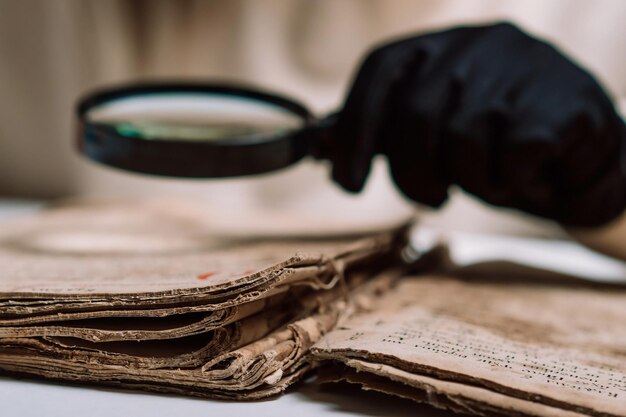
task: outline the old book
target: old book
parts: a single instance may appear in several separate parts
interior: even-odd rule
[[[626,416],[626,287],[617,285],[601,286],[544,274],[534,275],[500,271],[496,276],[485,271],[473,276],[428,275],[403,278],[397,286],[377,300],[368,312],[358,313],[324,336],[312,349],[313,358],[325,364],[322,381],[346,380],[373,389],[429,403],[438,407],[472,415],[573,416],[583,415],[606,416]]]
[[[407,277],[399,254],[407,245],[407,223],[354,234],[308,238],[228,233],[203,210],[176,203],[149,202],[134,204],[103,204],[68,206],[0,229],[0,372],[74,382],[225,399],[259,399],[278,394],[315,369],[321,381],[346,381],[457,412],[487,416],[626,416],[626,287],[618,285],[600,285],[503,263],[485,263],[458,269],[436,250],[419,262],[435,271]]]
[[[360,286],[371,273],[391,261],[406,242],[406,224],[351,235],[301,239],[219,233],[205,211],[173,202],[147,202],[132,204],[90,204],[65,207],[22,222],[6,225],[0,233],[0,371],[57,379],[223,398],[259,398],[278,393],[312,367],[304,358],[310,346],[350,310],[345,292]]]

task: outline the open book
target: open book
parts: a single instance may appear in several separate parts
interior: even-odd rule
[[[0,373],[216,398],[257,399],[275,395],[313,371],[321,382],[345,381],[460,412],[485,415],[573,416],[578,415],[626,416],[626,288],[592,285],[573,280],[500,271],[469,276],[442,261],[438,271],[409,275],[400,255],[407,243],[407,223],[348,236],[304,239],[222,234],[204,213],[178,204],[142,203],[81,205],[57,209],[28,220],[5,225],[0,232]]]

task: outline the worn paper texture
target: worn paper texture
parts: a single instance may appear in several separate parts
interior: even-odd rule
[[[319,277],[332,269],[331,262],[352,262],[390,244],[391,235],[385,231],[375,237],[339,239],[335,237],[305,240],[216,235],[201,213],[184,205],[147,203],[78,206],[56,210],[32,219],[5,226],[0,231],[0,263],[2,270],[0,289],[4,301],[10,296],[13,303],[3,306],[3,313],[32,313],[46,310],[50,303],[45,301],[54,296],[66,302],[65,309],[72,310],[78,301],[107,302],[112,294],[117,294],[115,306],[132,306],[148,301],[161,304],[210,299],[218,300],[243,290],[251,290],[273,281],[293,281],[315,277],[316,274],[297,274],[297,269],[304,267],[317,268]],[[22,305],[18,299],[27,299]]]
[[[312,350],[317,359],[334,360],[350,364],[350,360],[361,360],[371,364],[386,365],[404,372],[443,381],[453,382],[512,398],[510,406],[518,400],[542,404],[554,409],[589,415],[626,415],[626,314],[626,290],[622,287],[595,287],[572,281],[521,280],[509,281],[503,275],[500,280],[470,281],[441,276],[427,276],[403,279],[397,288],[381,298],[370,313],[357,315],[325,336]],[[485,410],[503,405],[490,397],[473,398],[483,405]],[[536,409],[530,411],[518,408],[521,415],[555,415]],[[379,366],[374,374],[393,376]],[[445,387],[438,387],[443,392],[447,392]]]
[[[296,303],[297,307],[291,313],[301,317],[272,330],[291,315],[282,317],[275,311],[263,312],[207,334],[195,336],[191,340],[179,339],[151,342],[93,343],[74,339],[42,337],[0,338],[0,369],[5,372],[82,383],[94,383],[154,391],[218,398],[257,399],[279,393],[298,380],[312,367],[306,356],[311,346],[343,319],[354,312],[366,308],[374,297],[387,289],[399,275],[398,271],[391,270],[371,278],[366,274],[357,274],[345,280],[346,288],[337,287],[317,293],[309,293]],[[354,291],[354,296],[347,297],[346,289]]]
[[[0,231],[0,371],[84,383],[91,383],[222,398],[254,399],[276,394],[303,376],[312,366],[305,358],[310,347],[360,303],[346,298],[352,288],[365,295],[369,277],[397,256],[406,241],[406,224],[367,234],[357,233],[350,236],[317,236],[313,239],[245,235],[235,230],[233,236],[226,236],[205,218],[207,214],[179,203],[145,202],[69,206],[10,225]],[[373,282],[389,282],[383,276]]]
[[[401,225],[367,234],[309,239],[247,235],[239,231],[230,236],[206,218],[206,213],[177,203],[152,202],[135,204],[97,204],[62,208],[0,229],[0,371],[4,373],[215,398],[258,399],[279,393],[321,364],[324,380],[343,380],[459,412],[490,416],[503,415],[573,417],[581,415],[626,416],[626,290],[623,286],[590,284],[549,274],[533,275],[527,270],[485,268],[458,270],[442,261],[438,265],[451,273],[400,278],[403,269],[396,269],[400,249],[406,244],[406,226]]]
[[[513,397],[487,389],[456,382],[430,377],[402,370],[389,365],[368,362],[363,360],[342,358],[345,362],[333,362],[318,371],[318,383],[343,381],[360,385],[364,390],[373,390],[406,398],[414,401],[427,403],[437,408],[449,410],[466,415],[476,415],[488,417],[504,417],[524,415],[533,416],[568,417],[578,417],[587,415],[548,406],[542,403]]]
[[[136,203],[79,206],[60,209],[3,228],[0,233],[0,326],[7,326],[116,317],[163,317],[173,315],[205,313],[199,324],[191,325],[197,330],[224,325],[266,308],[266,299],[284,292],[295,286],[306,286],[312,289],[329,288],[336,284],[344,268],[393,252],[403,244],[405,225],[366,236],[301,240],[217,235],[200,213],[180,204]],[[74,322],[57,325],[67,328],[82,327]],[[8,329],[3,335],[15,334]]]

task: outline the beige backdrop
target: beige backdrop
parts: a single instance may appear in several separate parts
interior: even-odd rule
[[[99,195],[188,195],[210,200],[219,205],[259,208],[273,208],[314,212],[324,210],[354,217],[393,217],[414,209],[393,190],[381,160],[364,197],[348,197],[328,181],[328,168],[305,162],[293,169],[260,178],[214,182],[165,180],[129,175],[91,164],[78,157],[72,149],[72,106],[81,92],[106,83],[158,77],[213,77],[262,85],[299,98],[320,113],[336,108],[342,99],[359,58],[374,43],[393,36],[459,24],[508,19],[552,41],[593,71],[615,97],[626,97],[626,29],[626,1],[620,0],[386,0],[293,0],[153,1],[95,0],[0,0],[0,196],[51,197],[86,194]],[[533,233],[553,233],[551,227],[495,212],[461,196],[455,196],[452,203],[435,215],[427,215],[427,221],[453,228]]]

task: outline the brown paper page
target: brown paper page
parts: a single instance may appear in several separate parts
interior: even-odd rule
[[[8,355],[18,355],[27,351],[40,356],[95,364],[105,364],[148,369],[191,367],[203,366],[210,359],[253,342],[259,339],[303,313],[282,308],[277,308],[259,313],[223,327],[194,335],[169,339],[143,340],[130,339],[110,342],[94,342],[72,337],[45,336],[41,337],[0,337],[0,353]]]
[[[94,342],[141,340],[175,339],[202,333],[226,326],[260,312],[279,307],[283,304],[290,304],[289,296],[293,296],[294,291],[287,289],[277,295],[227,308],[210,312],[179,314],[180,309],[142,309],[140,317],[135,310],[127,311],[122,310],[124,316],[119,315],[120,310],[109,310],[97,311],[97,318],[84,318],[92,315],[88,313],[76,314],[57,313],[57,317],[40,316],[38,321],[22,323],[15,319],[0,322],[0,338],[9,337],[75,337]],[[75,316],[76,320],[62,321],[60,316]],[[15,325],[1,326],[5,323]]]
[[[464,281],[443,276],[405,278],[397,288],[381,298],[373,312],[357,315],[325,336],[312,350],[316,358],[346,361],[353,359],[387,365],[413,374],[466,385],[513,398],[543,404],[555,409],[590,415],[607,416],[626,415],[626,293],[624,287],[596,288],[565,281],[554,283],[543,280],[518,280],[507,282],[505,275],[500,282]],[[497,405],[485,395],[481,400],[486,408]],[[520,415],[552,415],[548,413],[519,411]]]
[[[367,236],[333,237],[297,240],[272,237],[244,236],[235,230],[232,237],[215,231],[205,212],[184,204],[167,202],[136,202],[65,207],[17,223],[6,225],[0,232],[0,326],[17,326],[55,321],[68,321],[114,317],[162,317],[170,315],[205,313],[205,323],[224,325],[265,308],[263,302],[254,302],[285,292],[289,287],[305,285],[313,289],[328,288],[336,284],[344,268],[396,251],[405,239],[406,226],[400,226]],[[15,335],[7,331],[6,336]]]
[[[536,402],[516,398],[479,387],[434,378],[409,372],[387,365],[356,359],[340,358],[346,362],[333,362],[318,372],[318,382],[323,383],[344,381],[360,385],[364,390],[372,390],[395,395],[415,401],[429,404],[437,408],[450,410],[465,415],[478,415],[488,417],[508,417],[514,415],[546,416],[555,417],[579,417],[587,415],[552,407]]]
[[[257,236],[228,236],[214,233],[211,223],[204,218],[206,214],[183,204],[148,202],[77,206],[55,210],[15,224],[4,225],[0,233],[0,264],[2,268],[0,294],[12,295],[12,299],[47,299],[51,294],[70,301],[80,297],[96,301],[102,300],[104,295],[118,294],[131,305],[141,295],[146,300],[157,297],[160,302],[198,299],[199,292],[225,296],[229,289],[250,288],[260,284],[287,267],[321,266],[325,259],[357,257],[389,242],[389,235],[385,230],[379,238],[354,239],[321,238],[309,240],[279,239],[263,239]]]

